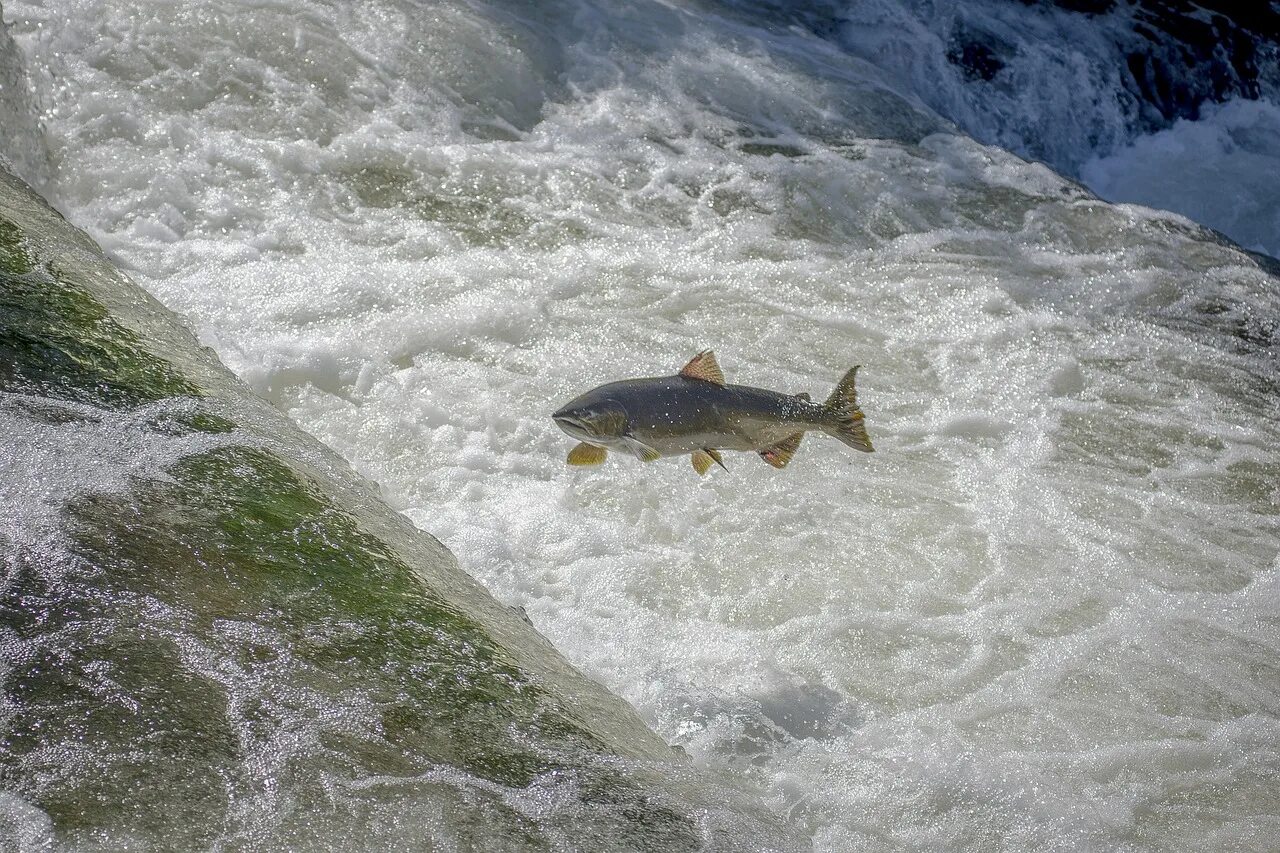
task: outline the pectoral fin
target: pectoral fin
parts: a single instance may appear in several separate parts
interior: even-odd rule
[[[696,451],[692,454],[691,460],[694,468],[700,476],[704,476],[714,462],[727,470],[718,451],[713,449],[704,448]]]
[[[802,431],[785,439],[772,447],[759,451],[762,458],[775,468],[785,468],[797,450],[804,435]]]
[[[623,441],[631,452],[640,460],[644,462],[651,462],[656,460],[661,457],[658,451],[640,441],[629,436],[624,436]]]
[[[581,466],[588,466],[602,464],[607,456],[607,449],[584,443],[577,444],[569,453],[567,459],[568,465]]]

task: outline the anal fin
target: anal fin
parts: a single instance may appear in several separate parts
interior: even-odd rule
[[[804,432],[799,432],[788,437],[774,446],[759,451],[762,458],[769,464],[776,468],[785,468],[791,460],[799,446],[804,436]]]
[[[602,464],[607,456],[607,449],[582,442],[571,449],[567,458],[567,464],[577,466],[588,466]]]

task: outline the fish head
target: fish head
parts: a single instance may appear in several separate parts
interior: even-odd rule
[[[574,438],[592,444],[606,446],[621,438],[626,431],[627,423],[626,411],[618,400],[594,392],[588,392],[557,410],[551,416],[562,431]]]

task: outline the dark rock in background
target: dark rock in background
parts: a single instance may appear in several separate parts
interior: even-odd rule
[[[1197,119],[1204,103],[1219,103],[1236,97],[1254,99],[1280,87],[1280,5],[1273,2],[1243,3],[1216,0],[1194,3],[1183,0],[1139,0],[1131,3],[1118,0],[1021,0],[1027,6],[1051,7],[1096,18],[1129,19],[1115,32],[1133,36],[1117,40],[1116,48],[1123,56],[1128,71],[1126,88],[1141,101],[1147,130],[1156,129],[1181,118]],[[987,80],[993,79],[990,69],[1004,66],[1000,41],[973,29],[957,29],[956,46],[947,56],[968,75]]]

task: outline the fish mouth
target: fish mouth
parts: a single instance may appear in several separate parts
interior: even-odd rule
[[[563,431],[576,438],[590,437],[594,434],[585,420],[573,415],[557,411],[550,416]]]

